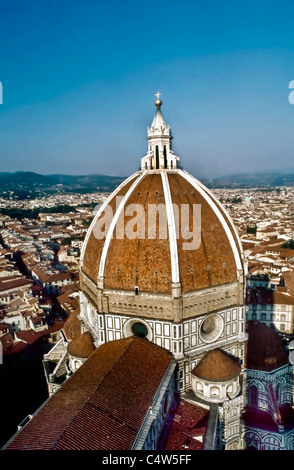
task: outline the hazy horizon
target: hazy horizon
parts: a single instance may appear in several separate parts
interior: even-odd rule
[[[36,172],[29,170],[18,170],[14,172],[12,171],[8,172],[0,171],[0,174],[4,174],[6,173],[10,174],[19,173],[35,173],[44,176],[52,176],[56,175],[65,176],[91,176],[95,175],[104,176],[126,178],[131,174],[120,175],[113,173],[114,174],[99,173],[95,172],[91,173],[62,173],[58,172],[52,173],[42,173]],[[226,177],[240,176],[244,175],[244,176],[252,174],[256,175],[261,174],[283,173],[290,172],[294,175],[294,168],[276,169],[268,169],[254,172],[252,171],[234,173],[230,173],[220,174],[212,178],[202,175],[200,176],[205,179],[210,180]],[[133,171],[136,172],[136,170]]]

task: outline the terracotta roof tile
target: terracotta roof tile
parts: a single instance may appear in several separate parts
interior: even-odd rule
[[[184,400],[181,400],[175,412],[171,426],[168,432],[168,436],[164,446],[164,450],[202,450],[206,433],[207,424],[209,415],[209,411],[195,404],[195,405]]]
[[[0,280],[0,292],[15,288],[20,287],[27,285],[28,286],[33,284],[32,281],[28,279],[23,276],[10,276],[6,277],[2,277]]]
[[[246,303],[255,305],[258,304],[271,304],[294,305],[294,298],[287,294],[282,292],[279,292],[260,287],[258,288],[252,288],[247,289],[247,299]]]
[[[225,352],[220,349],[213,349],[205,354],[203,357],[192,371],[192,374],[202,379],[214,382],[219,382],[231,380],[239,375],[241,371],[241,366],[239,360],[230,356]]]
[[[288,355],[279,336],[275,330],[269,327],[264,323],[254,320],[247,323],[248,340],[247,347],[247,368],[250,369],[267,371],[268,372],[276,369],[284,365],[288,364]]]
[[[130,449],[173,356],[167,351],[152,343],[137,337],[130,337],[101,345],[87,360],[62,386],[13,440],[8,444],[7,449],[29,449],[33,450],[42,449],[65,449],[110,450],[115,449],[126,450]]]

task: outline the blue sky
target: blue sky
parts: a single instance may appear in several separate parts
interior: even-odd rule
[[[159,89],[163,102],[162,112],[174,135],[173,147],[184,168],[200,179],[233,173],[294,168],[294,106],[289,103],[289,82],[294,79],[294,2],[287,1],[185,0],[180,1],[80,0],[0,0],[0,80],[3,86],[3,102],[0,106],[0,151],[1,171],[34,171],[44,174],[57,173],[80,174],[98,173],[127,176],[138,168],[147,148],[146,129],[151,123],[155,110],[154,95]]]

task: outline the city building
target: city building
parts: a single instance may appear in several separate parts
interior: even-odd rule
[[[257,320],[263,322],[269,326],[273,325],[279,332],[291,335],[293,334],[294,315],[294,298],[289,295],[287,291],[280,292],[278,287],[275,289],[270,289],[263,287],[256,287],[254,288],[248,288],[247,293],[247,304],[248,308],[247,315],[247,320]]]

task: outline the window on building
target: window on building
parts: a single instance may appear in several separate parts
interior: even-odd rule
[[[220,392],[219,387],[213,386],[212,386],[210,390],[210,396],[212,397],[216,396],[214,397],[218,397],[220,394]]]
[[[203,393],[203,384],[201,382],[197,382],[196,384],[196,388],[197,392],[204,394]]]
[[[166,170],[167,166],[167,158],[166,145],[164,145],[164,152],[163,150],[164,156],[164,167]]]
[[[137,336],[143,338],[147,337],[148,333],[148,329],[147,329],[146,325],[140,322],[135,322],[132,326],[132,331],[136,337]]]
[[[159,150],[157,144],[155,148],[156,154],[156,169],[159,169]]]

